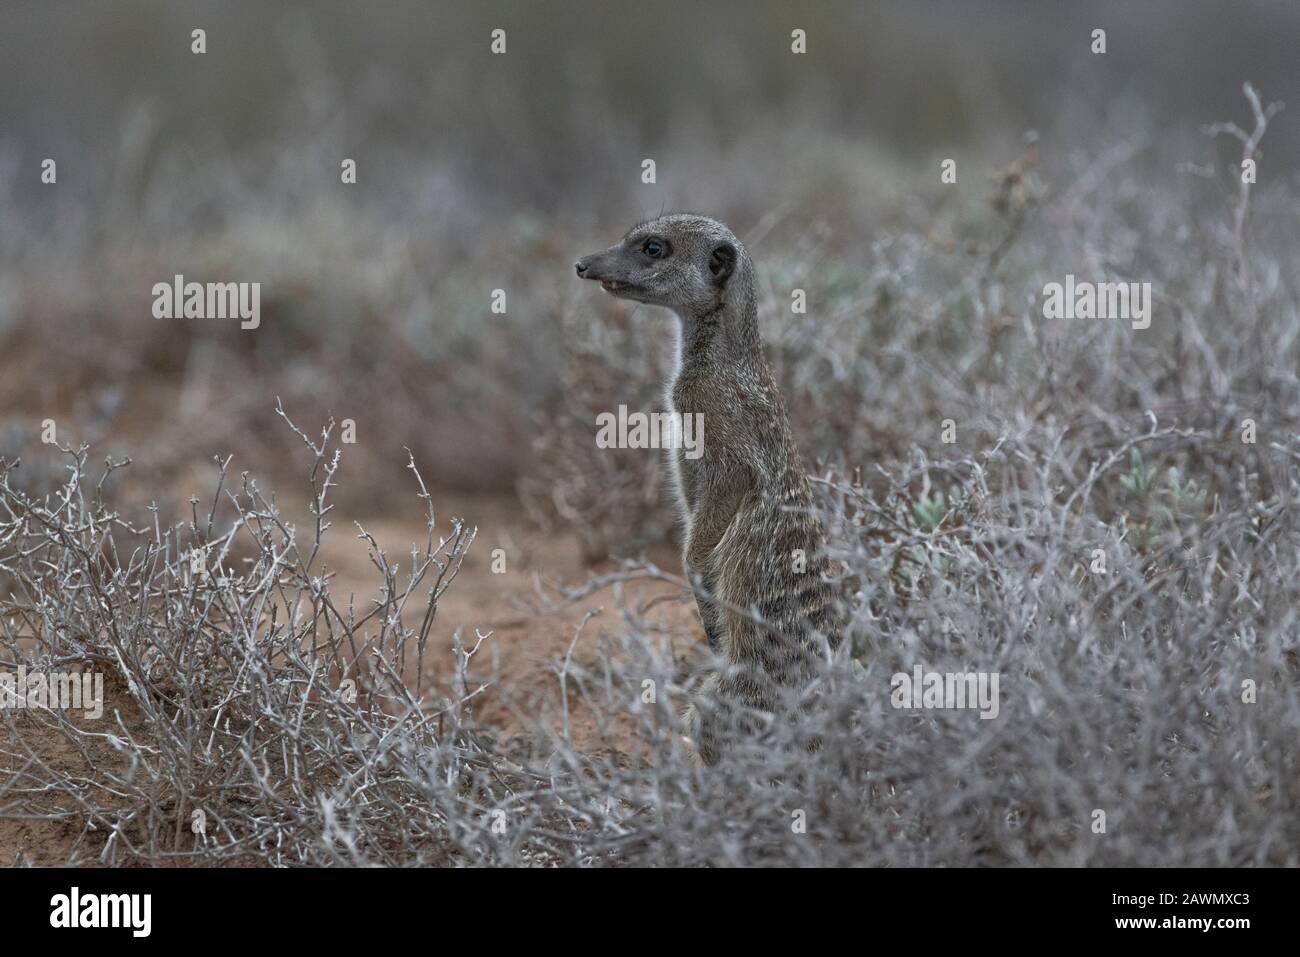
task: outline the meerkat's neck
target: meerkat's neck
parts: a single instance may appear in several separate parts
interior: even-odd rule
[[[719,302],[713,308],[699,312],[678,311],[679,327],[674,380],[686,372],[766,367],[757,323],[756,292],[751,266],[747,257],[742,255],[737,263],[737,268]]]

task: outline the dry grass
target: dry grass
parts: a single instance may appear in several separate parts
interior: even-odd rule
[[[571,253],[592,240],[511,218],[448,250],[436,226],[357,215],[323,200],[310,220],[344,247],[305,250],[282,241],[269,208],[183,243],[196,265],[277,278],[266,334],[247,341],[184,326],[133,328],[128,304],[93,303],[41,273],[89,268],[66,229],[67,262],[26,271],[9,345],[46,355],[22,330],[88,328],[57,357],[62,388],[43,397],[17,388],[3,397],[36,413],[75,396],[86,406],[51,412],[140,443],[144,477],[125,483],[116,464],[95,471],[84,448],[43,457],[30,432],[8,440],[31,461],[0,466],[0,668],[87,668],[107,674],[111,709],[99,724],[59,711],[4,711],[0,820],[61,822],[75,831],[69,863],[725,865],[1296,864],[1300,855],[1297,662],[1300,460],[1300,263],[1294,182],[1238,191],[1234,169],[1177,173],[1166,150],[1136,139],[1040,170],[1034,144],[1005,152],[986,192],[911,196],[886,210],[824,197],[854,194],[846,144],[818,143],[827,181],[798,180],[789,204],[760,217],[758,199],[738,204],[761,273],[763,329],[810,459],[854,614],[850,639],[807,694],[815,704],[795,732],[779,718],[705,774],[684,763],[674,717],[691,679],[632,605],[597,642],[579,628],[545,698],[499,683],[481,653],[492,638],[439,632],[435,610],[473,539],[469,528],[439,525],[426,497],[428,539],[398,571],[375,549],[380,598],[367,608],[340,607],[316,565],[340,460],[335,436],[285,432],[263,381],[321,422],[343,395],[374,439],[341,450],[361,489],[394,489],[402,465],[433,461],[441,481],[464,475],[522,489],[538,520],[580,527],[591,556],[631,556],[671,534],[653,457],[594,448],[594,412],[656,402],[662,317],[593,303],[562,287]],[[270,494],[220,464],[214,494],[178,525],[141,507],[202,449],[242,448],[241,460],[282,458],[286,440],[308,448],[315,527],[293,529]],[[1154,324],[1041,319],[1040,289],[1065,275],[1153,282]],[[890,676],[924,669],[1000,673],[1000,716],[891,708]],[[105,265],[128,289],[147,289],[163,257],[144,226]],[[112,421],[117,403],[175,403],[179,413],[133,432]],[[532,731],[503,745],[473,709],[489,696]],[[596,751],[574,748],[569,718],[579,708],[621,745]],[[460,667],[434,687],[422,683],[430,643],[455,645]],[[511,320],[489,326],[487,290],[510,288]],[[756,198],[773,172],[760,161],[734,188]],[[432,275],[407,267],[433,251],[462,267]],[[195,575],[188,556],[197,547],[229,574]],[[580,607],[590,591],[576,584],[547,598]],[[138,387],[120,355],[147,363],[147,386]],[[619,575],[664,579],[663,571],[632,561]],[[808,290],[809,315],[790,313],[791,288]],[[217,396],[239,397],[219,417],[200,414]],[[57,765],[37,742],[64,740]],[[808,733],[824,742],[812,755],[796,745]],[[955,421],[957,443],[941,442],[944,419]],[[1257,442],[1242,442],[1245,418],[1257,422]],[[402,502],[425,488],[408,473]],[[1096,809],[1107,812],[1106,834],[1091,830]],[[125,333],[138,349],[109,349]]]

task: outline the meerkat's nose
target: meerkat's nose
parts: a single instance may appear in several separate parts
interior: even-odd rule
[[[579,259],[574,265],[577,275],[584,278],[589,266],[588,261]]]

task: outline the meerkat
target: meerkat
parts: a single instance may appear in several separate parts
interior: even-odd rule
[[[579,278],[596,281],[612,296],[669,309],[677,316],[675,361],[665,390],[667,407],[677,415],[703,414],[703,453],[690,458],[679,448],[669,453],[670,472],[683,519],[683,562],[710,646],[725,660],[725,667],[708,676],[683,716],[685,733],[704,765],[717,762],[727,725],[735,722],[734,703],[762,711],[773,711],[779,689],[803,681],[825,641],[833,648],[839,643],[837,599],[829,579],[824,530],[812,510],[813,498],[778,385],[765,356],[757,322],[757,300],[752,263],[744,246],[724,223],[699,215],[669,214],[633,227],[619,243],[574,263]]]

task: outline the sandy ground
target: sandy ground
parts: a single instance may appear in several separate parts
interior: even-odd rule
[[[682,667],[689,667],[704,645],[688,594],[668,581],[640,580],[624,584],[621,606],[613,586],[597,589],[572,604],[539,612],[535,576],[577,587],[592,575],[616,571],[614,564],[590,568],[583,564],[579,537],[572,533],[543,534],[530,525],[521,506],[512,496],[435,492],[437,531],[448,532],[454,515],[479,531],[457,578],[440,601],[425,663],[425,679],[441,689],[448,689],[454,662],[452,636],[458,629],[465,644],[472,647],[478,636],[490,634],[470,670],[471,683],[490,681],[488,689],[474,700],[474,717],[502,740],[533,734],[539,721],[559,731],[559,670],[571,646],[575,665],[593,667],[599,663],[601,639],[625,627],[620,607],[642,607],[649,632]],[[368,543],[358,538],[355,519],[375,538],[390,563],[399,563],[403,574],[410,568],[411,544],[425,542],[424,523],[383,518],[366,519],[336,513],[322,556],[336,602],[351,600],[360,612],[379,591],[380,575],[370,560]],[[31,806],[31,798],[5,791],[12,758],[5,758],[0,774],[0,866],[27,863],[50,866],[64,861],[84,823],[75,816],[68,820],[24,819]],[[59,772],[71,777],[86,776],[88,763],[64,735],[34,730],[31,721],[11,711],[22,738],[21,746],[6,726],[7,751],[18,751],[21,766],[26,747]],[[624,750],[627,728],[600,724],[578,695],[570,695],[570,733],[575,747],[584,751]],[[88,729],[103,732],[115,707],[132,735],[148,741],[151,730],[123,689],[106,687],[105,720],[84,723]],[[673,575],[679,573],[678,555],[668,542],[646,558]],[[119,757],[104,739],[94,739],[91,759],[112,765]],[[493,550],[504,549],[506,572],[493,573]],[[574,644],[575,630],[590,611],[602,610],[588,621]]]
[[[508,736],[528,731],[506,699],[519,703],[530,702],[524,721],[536,721],[539,704],[552,703],[559,692],[559,668],[574,641],[576,629],[590,611],[599,611],[583,628],[572,654],[577,665],[595,665],[601,637],[623,627],[620,600],[610,585],[556,610],[538,612],[537,577],[575,587],[593,576],[617,571],[615,563],[590,568],[583,563],[579,538],[575,533],[541,534],[530,525],[517,502],[508,496],[437,495],[437,531],[449,531],[453,515],[478,528],[477,537],[456,579],[440,601],[424,675],[445,690],[455,667],[451,636],[458,630],[467,648],[481,635],[489,635],[470,670],[471,680],[493,680],[496,687],[475,700],[474,716]],[[703,640],[688,593],[668,582],[645,580],[624,585],[621,606],[647,608],[645,616],[650,631],[662,640],[664,652],[680,662],[691,660]],[[336,576],[331,585],[336,599],[352,595],[358,611],[376,594],[380,575],[370,560],[367,543],[355,537],[356,527],[338,524],[323,557]],[[361,521],[363,528],[377,540],[389,560],[408,570],[412,543],[424,544],[425,532],[421,525],[390,520]],[[570,709],[571,733],[578,748],[618,746],[615,740],[594,741],[588,714]],[[667,543],[645,558],[671,574],[679,574],[680,562],[675,550]],[[506,571],[493,573],[493,551],[503,549]]]

